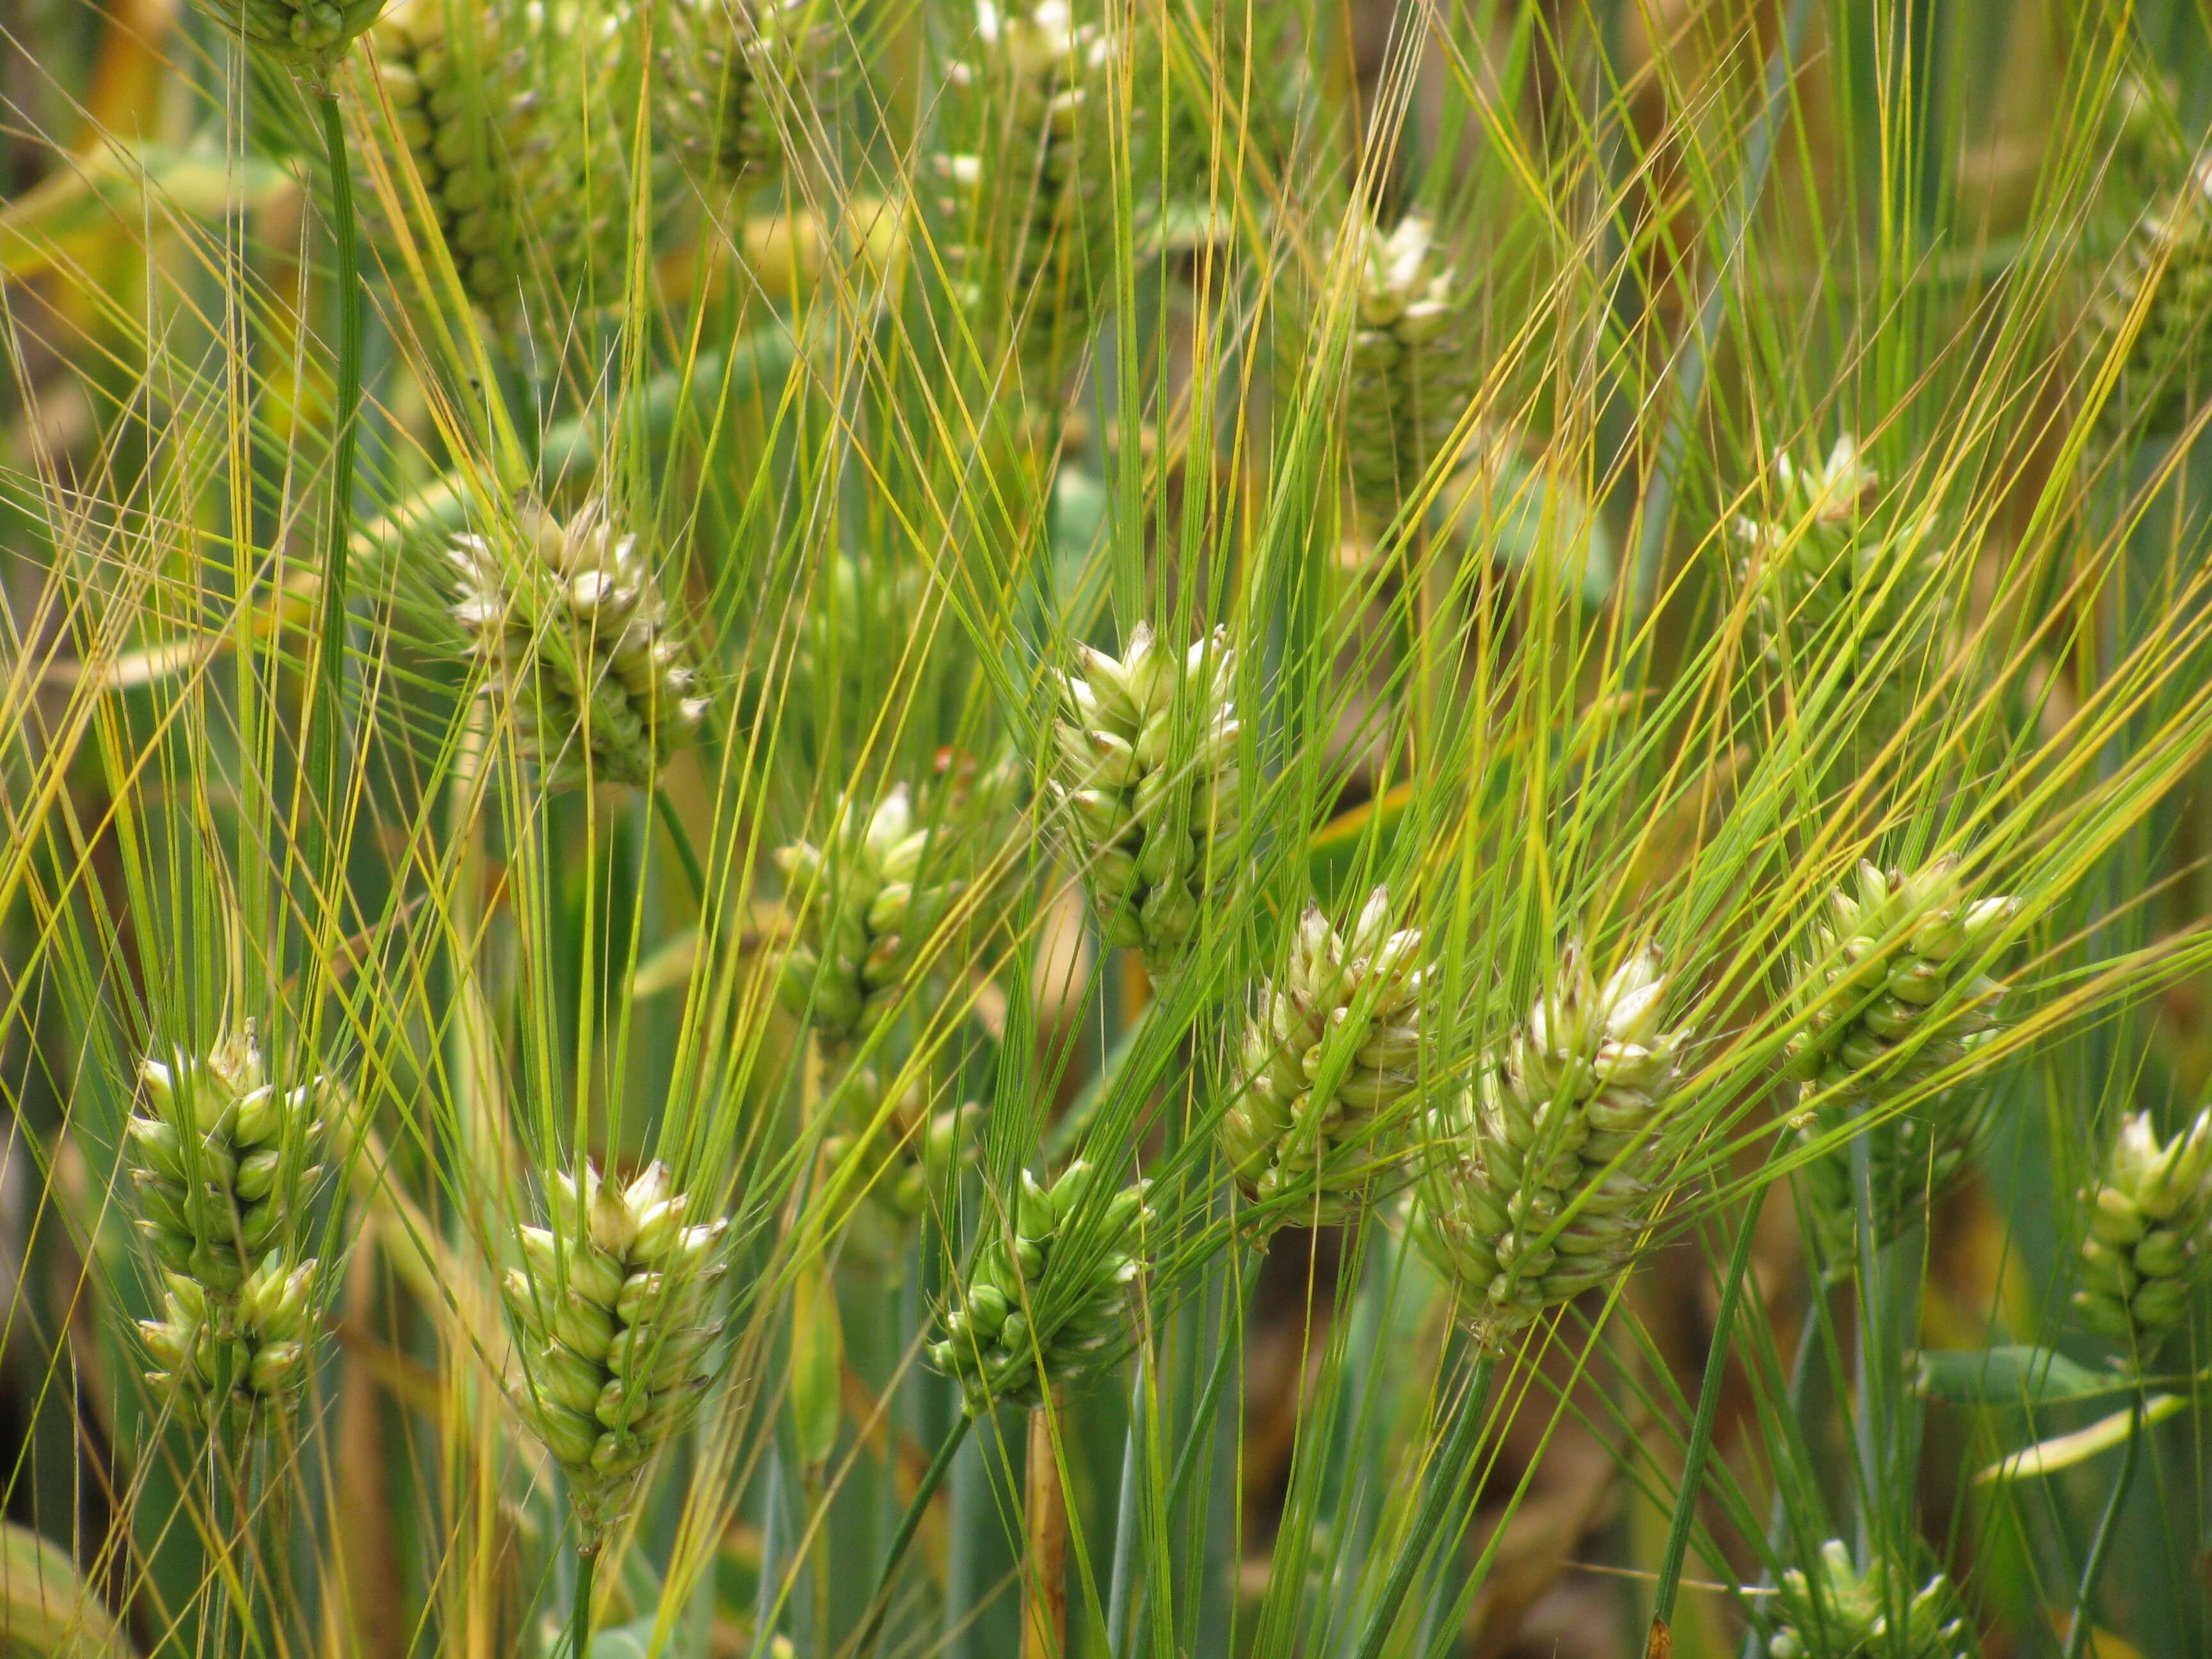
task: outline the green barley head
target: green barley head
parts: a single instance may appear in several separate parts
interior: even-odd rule
[[[2185,1130],[2161,1142],[2146,1113],[2130,1114],[2124,1121],[2101,1178],[2086,1195],[2089,1232],[2081,1247],[2081,1273],[2073,1305],[2088,1324],[2123,1346],[2131,1358],[2147,1357],[2184,1321],[2204,1283],[2212,1257],[2212,1109],[2207,1109]]]
[[[2000,1024],[1999,984],[1984,971],[1993,944],[2017,912],[2016,902],[2005,896],[1975,897],[1962,886],[1955,860],[1943,858],[1909,874],[1862,862],[1850,881],[1838,888],[1796,969],[1799,1011],[1790,1050],[1807,1104],[1799,1131],[1808,1146],[1854,1131],[1868,1134],[1877,1235],[1887,1238],[1917,1212],[1920,1203],[1964,1169],[1986,1124],[1978,1093],[1966,1088],[1922,1102],[1915,1109],[1860,1128],[1856,1121],[1960,1061]],[[1832,1273],[1854,1259],[1856,1182],[1850,1146],[1833,1145],[1804,1166],[1803,1177],[1815,1235]]]
[[[1674,1095],[1684,1035],[1662,1024],[1668,984],[1655,950],[1633,955],[1601,984],[1593,977],[1581,948],[1569,945],[1556,976],[1503,1052],[1485,1060],[1470,1099],[1438,1112],[1430,1134],[1420,1193],[1424,1236],[1440,1264],[1458,1284],[1473,1325],[1491,1341],[1500,1340],[1583,1291],[1608,1284],[1625,1271],[1662,1195],[1662,1156],[1652,1142]]]
[[[1792,1567],[1783,1573],[1771,1606],[1762,1617],[1769,1659],[1972,1659],[1978,1649],[1956,1589],[1943,1574],[1935,1574],[1916,1586],[1889,1559],[1877,1556],[1863,1575],[1855,1566],[1848,1546],[1831,1539],[1808,1569]]]
[[[1148,1183],[1141,1181],[1115,1193],[1094,1222],[1084,1217],[1084,1201],[1100,1179],[1097,1167],[1079,1160],[1048,1188],[1024,1171],[1018,1199],[1001,1233],[983,1244],[958,1291],[958,1305],[944,1318],[944,1337],[929,1349],[933,1365],[959,1381],[969,1415],[982,1416],[999,1402],[1032,1407],[1051,1389],[1114,1358],[1124,1342],[1127,1287],[1140,1273],[1142,1238],[1154,1219],[1145,1201]]]
[[[1109,944],[1138,950],[1156,981],[1166,979],[1183,961],[1207,914],[1223,904],[1235,881],[1230,850],[1237,828],[1239,723],[1231,696],[1235,654],[1225,629],[1217,629],[1181,653],[1161,644],[1146,624],[1139,624],[1120,659],[1085,647],[1079,653],[1080,672],[1063,679],[1053,791],[1073,836],[1085,880]]]
[[[720,1254],[726,1221],[701,1220],[690,1195],[675,1189],[666,1167],[655,1162],[625,1187],[606,1179],[587,1161],[579,1179],[561,1174],[550,1182],[548,1224],[521,1229],[521,1264],[507,1273],[504,1292],[521,1358],[521,1376],[513,1389],[518,1409],[565,1474],[586,1550],[622,1517],[641,1474],[655,1452],[690,1420],[713,1372],[723,1322],[712,1291],[726,1268]]]
[[[492,696],[512,723],[520,747],[554,788],[590,781],[645,785],[699,729],[707,707],[684,646],[669,624],[657,581],[635,537],[618,533],[599,503],[589,504],[565,521],[532,502],[518,512],[516,538],[464,533],[453,546],[464,590],[455,613],[470,636]]]
[[[1248,1196],[1261,1203],[1311,1188],[1313,1202],[1293,1206],[1283,1219],[1339,1224],[1356,1213],[1385,1149],[1377,1138],[1392,1131],[1391,1112],[1410,1097],[1418,1081],[1423,1017],[1422,936],[1418,929],[1393,929],[1388,888],[1376,888],[1347,935],[1340,935],[1316,906],[1306,909],[1279,976],[1265,984],[1243,1043],[1243,1075],[1250,1080],[1224,1116],[1218,1133],[1224,1152]]]

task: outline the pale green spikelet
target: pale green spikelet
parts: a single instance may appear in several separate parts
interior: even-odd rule
[[[599,56],[563,38],[542,6],[522,0],[403,0],[375,25],[377,73],[436,223],[468,297],[495,319],[514,314],[536,270],[564,297],[575,295],[602,239],[586,220],[586,155],[579,100],[560,64],[578,71]],[[600,215],[617,199],[621,179],[602,180]]]
[[[722,1324],[711,1291],[727,1267],[720,1256],[726,1221],[696,1222],[690,1195],[674,1190],[666,1166],[654,1162],[625,1187],[607,1180],[587,1160],[580,1180],[556,1175],[549,1194],[549,1225],[521,1229],[521,1264],[505,1275],[505,1296],[520,1352],[521,1375],[511,1389],[520,1413],[565,1474],[586,1550],[620,1521],[638,1477],[654,1453],[690,1421],[715,1368]]]
[[[143,1108],[127,1121],[128,1152],[141,1212],[138,1226],[148,1249],[164,1270],[195,1279],[218,1305],[234,1302],[271,1249],[289,1254],[321,1170],[315,1162],[325,1130],[318,1113],[324,1087],[320,1078],[287,1089],[270,1080],[251,1021],[239,1033],[218,1042],[204,1058],[177,1054],[166,1062],[149,1059],[140,1063]]]
[[[1113,1358],[1121,1343],[1128,1286],[1141,1271],[1141,1239],[1154,1218],[1144,1202],[1149,1182],[1139,1181],[1115,1194],[1094,1224],[1084,1225],[1078,1212],[1099,1175],[1094,1166],[1078,1160],[1048,1188],[1026,1172],[1004,1233],[981,1245],[959,1291],[959,1306],[945,1316],[945,1336],[928,1350],[933,1365],[961,1382],[967,1414],[981,1417],[998,1403],[1034,1407],[1048,1389]]]
[[[666,43],[660,47],[653,90],[660,101],[660,118],[695,175],[726,187],[759,182],[783,163],[783,143],[773,102],[773,88],[791,80],[823,52],[824,31],[810,26],[818,0],[676,0],[661,13]]]
[[[1389,232],[1363,216],[1358,228],[1358,311],[1346,380],[1346,445],[1357,501],[1366,520],[1378,527],[1394,516],[1449,441],[1467,402],[1465,361],[1450,336],[1461,301],[1455,272],[1439,258],[1433,222],[1424,214],[1407,214]]]
[[[216,1297],[201,1279],[182,1273],[165,1272],[164,1317],[138,1323],[143,1347],[157,1366],[146,1378],[189,1426],[205,1427],[220,1420],[234,1433],[248,1431],[270,1410],[284,1410],[307,1375],[313,1334],[311,1303],[319,1267],[313,1257],[289,1267],[281,1253],[272,1249],[240,1283],[234,1297]]]
[[[2212,157],[2204,157],[2143,212],[2100,278],[2080,331],[2086,377],[2106,373],[2116,353],[2120,356],[2116,381],[2097,412],[2107,429],[2136,428],[2151,435],[2166,435],[2184,426],[2212,380]]]
[[[1391,1109],[1411,1096],[1418,1080],[1422,1027],[1421,934],[1418,929],[1391,930],[1389,891],[1378,885],[1369,896],[1348,936],[1339,936],[1318,907],[1308,906],[1280,977],[1266,983],[1243,1042],[1243,1074],[1250,1080],[1221,1121],[1219,1143],[1246,1194],[1260,1203],[1312,1187],[1312,1202],[1301,1202],[1280,1218],[1334,1225],[1355,1215],[1384,1152],[1376,1134],[1389,1131]]]
[[[314,1162],[326,1132],[319,1111],[325,1091],[321,1078],[288,1089],[270,1079],[252,1021],[198,1057],[176,1052],[168,1061],[141,1061],[142,1107],[126,1123],[126,1153],[140,1210],[138,1230],[166,1286],[164,1316],[139,1326],[145,1347],[156,1367],[148,1376],[187,1423],[246,1427],[265,1406],[282,1403],[304,1374],[313,1326],[308,1311],[318,1263],[299,1256],[301,1230],[321,1169]]]
[[[1055,731],[1056,775],[1051,786],[1074,835],[1085,881],[1110,945],[1139,950],[1155,981],[1165,980],[1182,961],[1206,912],[1224,902],[1235,880],[1229,850],[1237,828],[1239,723],[1231,698],[1235,654],[1225,629],[1218,629],[1182,653],[1160,647],[1147,624],[1138,625],[1120,659],[1085,647],[1080,653],[1080,673],[1065,677]]]
[[[1661,1029],[1667,985],[1655,949],[1634,954],[1600,986],[1577,946],[1571,944],[1563,953],[1559,973],[1503,1054],[1483,1065],[1472,1098],[1437,1114],[1429,1137],[1420,1189],[1424,1237],[1442,1268],[1459,1284],[1472,1324],[1489,1340],[1498,1341],[1584,1291],[1605,1285],[1624,1272],[1659,1200],[1659,1158],[1650,1142],[1677,1080],[1683,1033]],[[1547,1240],[1544,1235],[1572,1206],[1573,1217]]]
[[[505,538],[464,533],[453,546],[464,591],[456,611],[486,672],[489,690],[512,720],[518,744],[556,789],[586,781],[644,786],[697,731],[707,708],[683,646],[669,627],[656,580],[634,537],[618,535],[596,501],[564,522],[533,502],[520,507],[513,548]]]
[[[1741,518],[1735,525],[1742,579],[1754,597],[1752,621],[1765,659],[1810,683],[1845,654],[1850,664],[1843,688],[1857,730],[1871,741],[1885,741],[1900,726],[1939,639],[1941,615],[1930,597],[1942,587],[1942,552],[1931,514],[1887,524],[1875,511],[1878,475],[1865,464],[1856,439],[1846,434],[1819,465],[1802,465],[1784,452],[1775,456],[1764,518]]]
[[[1910,1577],[1885,1559],[1876,1558],[1863,1575],[1855,1569],[1849,1547],[1832,1539],[1825,1544],[1810,1571],[1794,1567],[1784,1572],[1772,1602],[1761,1616],[1769,1659],[1972,1659],[1979,1650],[1955,1588],[1939,1572],[1912,1589]]]
[[[969,301],[1001,292],[1018,319],[1018,346],[1032,395],[1051,396],[1062,367],[1072,359],[1111,270],[1113,222],[1099,107],[1113,41],[1097,24],[1078,23],[1066,0],[1046,0],[1003,9],[994,0],[977,0],[975,52],[950,69],[952,82],[983,98],[987,131],[980,135],[978,152],[939,156],[936,167],[950,194],[947,214],[958,231],[947,252]],[[1001,251],[999,259],[987,265],[986,247]]]
[[[1000,766],[977,781],[954,775],[921,802],[901,783],[869,809],[850,801],[842,805],[819,845],[803,840],[780,849],[775,858],[784,876],[795,926],[778,984],[786,1005],[811,1024],[827,1054],[838,1060],[865,1038],[914,991],[921,963],[941,926],[968,899],[978,921],[990,895],[972,893],[974,878],[994,849],[988,843],[1006,821],[1013,774]]]
[[[1796,974],[1801,1012],[1789,1051],[1808,1103],[1799,1133],[1807,1145],[1849,1130],[1856,1119],[1958,1062],[2001,1024],[1998,983],[1982,970],[1991,944],[2016,913],[2016,902],[2002,896],[1972,899],[1961,890],[1955,860],[1946,857],[1908,875],[1862,861],[1851,881],[1831,894],[1828,918],[1816,928]],[[1955,1091],[1868,1127],[1877,1236],[1886,1239],[1914,1214],[1921,1200],[1965,1167],[1985,1124],[1978,1094]],[[1801,1170],[1816,1237],[1832,1273],[1845,1269],[1855,1256],[1855,1185],[1849,1144],[1838,1144]]]
[[[2147,1113],[2125,1116],[2100,1182],[2085,1195],[2089,1231],[2081,1249],[2082,1268],[2073,1305],[2087,1323],[2118,1343],[2133,1357],[2147,1357],[2184,1321],[2206,1279],[2208,1261],[2212,1261],[2212,1109],[2206,1109],[2186,1130],[2161,1143]]]
[[[355,40],[371,27],[386,0],[198,0],[201,6],[228,34],[319,78],[325,76],[348,52]]]

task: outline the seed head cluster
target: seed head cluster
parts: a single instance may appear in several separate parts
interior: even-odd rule
[[[662,48],[655,87],[663,100],[662,119],[696,173],[726,186],[757,182],[780,164],[784,150],[772,93],[820,44],[807,24],[816,0],[678,0],[664,12],[669,44]]]
[[[1155,981],[1167,978],[1182,960],[1208,909],[1222,902],[1234,881],[1229,853],[1237,826],[1239,723],[1231,698],[1235,653],[1222,629],[1180,653],[1160,647],[1148,625],[1139,624],[1120,659],[1085,647],[1080,653],[1081,672],[1063,680],[1053,792],[1075,832],[1083,872],[1109,944],[1139,950]]]
[[[1766,1621],[1769,1659],[1972,1659],[1978,1650],[1954,1587],[1939,1572],[1915,1588],[1887,1559],[1875,1558],[1863,1575],[1856,1568],[1848,1546],[1832,1539],[1825,1544],[1810,1571],[1793,1567],[1784,1573]]]
[[[592,240],[583,220],[582,148],[558,84],[549,82],[548,68],[564,51],[542,6],[515,0],[403,0],[375,25],[376,60],[382,93],[390,103],[434,221],[468,296],[491,318],[507,319],[515,312],[532,270],[541,270],[564,295],[580,285]]]
[[[868,811],[842,806],[819,847],[803,840],[779,850],[776,857],[796,912],[796,935],[785,959],[779,988],[787,1005],[811,1024],[819,1040],[832,1054],[848,1050],[873,1030],[909,990],[918,956],[968,885],[953,870],[951,842],[940,825],[918,822],[910,792],[901,784]]]
[[[2082,1270],[2073,1304],[2087,1323],[2124,1346],[2132,1357],[2148,1356],[2182,1322],[2203,1284],[2212,1239],[2212,1109],[2207,1109],[2184,1131],[2161,1142],[2146,1113],[2124,1117],[2101,1181],[2087,1194],[2089,1233],[2081,1248]]]
[[[1683,1033],[1662,1029],[1667,986],[1656,951],[1639,951],[1599,985],[1577,945],[1567,946],[1557,976],[1503,1054],[1481,1067],[1471,1101],[1437,1114],[1427,1149],[1421,1192],[1425,1237],[1442,1266],[1459,1283],[1476,1329],[1498,1340],[1584,1291],[1604,1285],[1625,1270],[1656,1200],[1659,1158],[1650,1141],[1676,1083]]]
[[[1391,930],[1390,893],[1378,886],[1368,898],[1348,936],[1340,936],[1319,908],[1310,906],[1299,923],[1289,959],[1279,978],[1266,984],[1243,1043],[1243,1073],[1250,1081],[1224,1115],[1219,1131],[1223,1150],[1247,1194],[1262,1204],[1292,1193],[1302,1197],[1281,1219],[1317,1224],[1341,1224],[1357,1212],[1381,1153],[1376,1133],[1389,1129],[1389,1112],[1413,1093],[1418,1079],[1422,1026],[1421,933],[1416,929]]]
[[[1856,1120],[1954,1064],[2000,1024],[1999,985],[1982,970],[1994,941],[2017,910],[2008,897],[1971,898],[1961,888],[1955,860],[1944,858],[1908,875],[1862,861],[1851,880],[1832,893],[1827,921],[1817,928],[1796,974],[1802,1007],[1790,1048],[1808,1104],[1800,1131],[1808,1146],[1854,1131]],[[1856,1131],[1869,1134],[1877,1233],[1886,1237],[1908,1219],[1923,1197],[1963,1169],[1985,1122],[1977,1098],[1955,1093]],[[1852,1260],[1856,1223],[1850,1149],[1838,1143],[1808,1162],[1803,1171],[1816,1236],[1833,1272]]]
[[[1846,434],[1819,465],[1802,465],[1785,453],[1775,456],[1766,501],[1770,518],[1740,518],[1735,526],[1745,582],[1754,597],[1753,621],[1764,656],[1770,664],[1811,680],[1838,661],[1848,662],[1853,726],[1869,741],[1884,742],[1901,726],[1939,635],[1942,551],[1931,514],[1885,525],[1875,512],[1879,476],[1865,463],[1856,439]]]
[[[1432,220],[1410,213],[1389,231],[1364,218],[1358,228],[1358,311],[1347,380],[1346,441],[1357,499],[1365,517],[1378,526],[1393,516],[1449,440],[1467,400],[1465,360],[1450,337],[1460,301],[1455,272],[1440,258]]]
[[[521,1229],[521,1265],[507,1272],[504,1292],[521,1355],[521,1376],[513,1389],[519,1411],[565,1473],[587,1549],[620,1517],[636,1479],[654,1452],[688,1421],[715,1367],[715,1345],[723,1327],[710,1293],[726,1266],[719,1257],[726,1221],[693,1222],[690,1196],[673,1189],[668,1169],[656,1161],[625,1187],[606,1180],[586,1161],[580,1182],[563,1174],[554,1178],[549,1225]]]
[[[288,1089],[270,1080],[251,1022],[204,1054],[141,1062],[142,1107],[127,1123],[128,1151],[140,1211],[138,1230],[165,1285],[163,1317],[140,1325],[145,1346],[157,1369],[149,1377],[187,1422],[245,1424],[264,1406],[280,1401],[303,1374],[317,1263],[297,1256],[298,1230],[321,1171],[314,1162],[325,1129],[317,1115],[321,1079]]]
[[[2138,428],[2148,435],[2168,435],[2185,422],[2193,406],[2212,386],[2212,156],[2200,159],[2180,182],[2141,216],[2103,277],[2085,318],[2086,374],[2105,374],[2115,353],[2120,358],[2114,387],[2098,411],[2108,428]]]
[[[1025,1171],[1006,1231],[981,1246],[961,1289],[958,1306],[944,1318],[944,1337],[929,1349],[932,1364],[960,1382],[968,1415],[982,1416],[999,1402],[1034,1407],[1050,1389],[1110,1358],[1122,1338],[1127,1287],[1140,1271],[1141,1241],[1153,1218],[1145,1201],[1148,1182],[1139,1181],[1113,1194],[1095,1220],[1085,1218],[1083,1203],[1100,1179],[1097,1167],[1079,1159],[1048,1188]]]
[[[1105,175],[1095,115],[1113,42],[1096,24],[1078,24],[1065,0],[1004,9],[993,0],[978,0],[974,54],[951,67],[953,84],[995,94],[993,125],[980,135],[976,150],[939,157],[938,169],[949,188],[948,216],[957,231],[950,244],[951,259],[973,298],[995,285],[1012,296],[1032,392],[1048,393],[1108,277],[1112,253],[1112,218],[1101,189]],[[1000,234],[1012,238],[999,258],[986,261],[985,248]]]
[[[532,502],[518,513],[516,540],[466,533],[455,542],[452,556],[461,574],[463,594],[455,611],[485,669],[490,690],[511,719],[518,744],[553,788],[594,781],[644,786],[696,732],[707,707],[682,644],[668,627],[657,584],[634,536],[617,536],[600,505],[588,504],[566,523]]]
[[[326,75],[347,52],[354,40],[371,26],[386,0],[200,0],[200,3],[228,33],[316,76]]]

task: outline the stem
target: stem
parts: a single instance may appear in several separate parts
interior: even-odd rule
[[[1027,1471],[1028,1569],[1024,1579],[1023,1659],[1060,1659],[1066,1650],[1066,1580],[1068,1525],[1066,1496],[1060,1478],[1054,1431],[1060,1403],[1057,1389],[1029,1413]]]
[[[2148,1431],[2144,1419],[2144,1392],[2139,1380],[2131,1407],[2130,1431],[2124,1449],[2122,1463],[2085,1562],[2076,1595],[2075,1615],[2064,1650],[2064,1659],[2081,1659],[2091,1627],[2094,1597],[2118,1528],[2118,1519],[2140,1459],[2142,1442]]]
[[[1107,1659],[1121,1659],[1127,1635],[1133,1590],[1139,1457],[1144,1426],[1145,1381],[1140,1365],[1133,1389],[1118,1487],[1113,1561],[1107,1611]]]
[[[586,1659],[589,1651],[592,1600],[599,1547],[596,1543],[587,1549],[579,1549],[576,1578],[568,1636],[567,1659]]]
[[[318,95],[330,179],[335,248],[337,356],[331,477],[325,541],[319,651],[308,736],[311,776],[321,811],[333,825],[337,817],[339,734],[342,729],[349,556],[363,331],[357,228],[343,121],[336,94],[326,89]]]
[[[975,1421],[963,1412],[958,1416],[921,1480],[887,1551],[871,1601],[867,1620],[854,1650],[864,1659],[875,1653],[889,1607],[890,1593],[897,1568],[913,1542],[933,1498]]]
[[[1710,1352],[1693,1421],[1654,1601],[1654,1626],[1671,1625],[1702,1483],[1702,1468],[1710,1448],[1728,1365],[1731,1329],[1747,1269],[1751,1249],[1766,1188],[1763,1184],[1754,1193],[1733,1246],[1711,1340]]]
[[[708,889],[705,869],[669,794],[664,787],[654,790],[653,801],[657,814],[683,867],[696,902],[703,908],[706,905]]]
[[[1356,1659],[1379,1659],[1397,1614],[1458,1499],[1464,1480],[1474,1462],[1486,1421],[1485,1414],[1497,1361],[1486,1352],[1476,1362],[1443,1443],[1440,1446],[1405,1547],[1398,1552],[1380,1595],[1370,1611],[1356,1654]]]

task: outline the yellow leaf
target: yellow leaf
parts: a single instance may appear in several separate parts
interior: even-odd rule
[[[106,1608],[84,1582],[67,1553],[34,1532],[11,1523],[0,1524],[0,1655],[8,1659],[127,1659],[133,1652]]]
[[[2125,1442],[2133,1430],[2133,1407],[2107,1416],[2080,1430],[2039,1442],[1979,1472],[1978,1482],[1987,1483],[2044,1476],[2081,1462]],[[2151,1426],[2178,1413],[2188,1403],[2184,1396],[2161,1394],[2148,1400],[2143,1413],[2144,1427]]]

